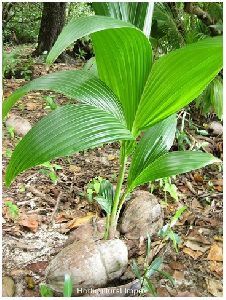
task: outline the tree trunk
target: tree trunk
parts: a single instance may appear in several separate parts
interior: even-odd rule
[[[3,5],[2,8],[2,22],[3,32],[6,25],[13,16],[14,15],[9,13],[11,12],[13,5],[13,3],[9,2],[8,3],[6,2],[1,4]]]
[[[66,7],[67,3],[63,3],[61,2],[57,3],[51,2],[52,3],[46,2],[44,2],[43,5],[41,24],[39,32],[38,41],[38,45],[34,53],[32,54],[36,55],[40,55],[45,51],[49,52],[54,44],[63,27],[65,23]]]

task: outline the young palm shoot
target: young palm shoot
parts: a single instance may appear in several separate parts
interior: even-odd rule
[[[3,102],[3,117],[5,117],[13,105],[25,94],[34,90],[50,90],[61,93],[71,100],[69,104],[57,108],[38,122],[16,146],[6,171],[5,182],[8,187],[14,178],[22,172],[32,167],[62,156],[68,156],[80,151],[100,146],[105,143],[120,141],[120,167],[117,184],[110,212],[108,213],[109,225],[109,235],[112,239],[115,235],[115,231],[120,210],[128,194],[132,192],[137,186],[157,179],[191,171],[219,161],[218,159],[209,154],[196,151],[185,151],[169,152],[175,138],[176,126],[176,113],[200,95],[205,88],[222,68],[222,37],[210,38],[194,43],[165,55],[153,62],[151,44],[143,32],[130,23],[103,16],[91,16],[72,20],[63,30],[47,58],[47,63],[51,64],[70,44],[82,37],[89,35],[93,43],[95,54],[97,73],[86,70],[77,70],[63,71],[46,75],[30,82],[17,90]],[[129,155],[132,159],[129,171],[126,165]],[[144,134],[139,143],[135,141],[142,131]],[[127,182],[124,179],[125,172],[129,172]],[[124,193],[120,192],[124,183]]]

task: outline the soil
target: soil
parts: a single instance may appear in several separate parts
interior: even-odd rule
[[[3,185],[3,241],[3,276],[11,276],[15,282],[16,288],[14,296],[21,297],[39,297],[39,284],[45,281],[45,270],[49,262],[63,247],[71,233],[78,227],[95,219],[103,218],[104,214],[96,203],[88,200],[86,194],[87,183],[95,177],[100,176],[109,180],[115,185],[119,167],[118,161],[119,146],[116,142],[99,148],[81,152],[69,157],[52,161],[63,168],[56,171],[58,179],[55,185],[47,175],[40,173],[41,167],[33,168],[19,175],[8,189]],[[162,244],[159,238],[155,237],[152,242],[151,259],[161,255],[164,259],[163,270],[171,274],[176,280],[176,286],[172,287],[170,283],[156,274],[153,278],[153,283],[157,290],[159,296],[198,296],[202,297],[211,296],[218,296],[222,294],[223,263],[221,255],[216,256],[217,251],[221,254],[223,239],[222,171],[218,165],[213,165],[179,176],[172,180],[178,189],[178,201],[173,200],[168,194],[165,202],[165,193],[158,186],[153,192],[158,198],[164,209],[164,224],[166,224],[181,205],[186,205],[187,209],[175,226],[174,231],[179,234],[181,241],[178,253],[174,249],[170,240]],[[27,95],[13,107],[12,112],[30,121],[32,125],[49,112],[45,107],[43,95],[52,95],[59,105],[67,103],[67,99],[61,95],[48,92],[35,92]],[[194,143],[201,140],[209,142],[210,147],[206,150],[222,159],[222,137],[209,135],[203,136],[188,128]],[[14,148],[21,138],[16,136],[12,139],[3,124],[3,177],[8,160],[7,153]],[[25,83],[24,79],[4,79],[4,97],[9,96],[12,92]],[[135,258],[140,266],[143,262],[145,254],[145,242],[141,241],[132,248],[130,258]],[[72,65],[60,64],[54,64],[48,72],[65,69],[71,69],[82,68],[82,61]],[[44,64],[38,63],[32,67],[32,78],[39,77],[47,72]],[[13,219],[4,201],[10,201],[19,207],[19,217]],[[193,121],[202,128],[204,123],[209,123],[211,118],[204,118],[199,115]],[[135,277],[129,267],[121,282],[133,281]],[[139,189],[150,191],[150,186],[146,184]],[[178,148],[176,142],[173,148]]]

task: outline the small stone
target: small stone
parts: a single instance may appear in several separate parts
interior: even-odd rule
[[[214,121],[210,123],[208,128],[210,132],[214,135],[222,135],[223,133],[223,127],[221,123]]]
[[[128,204],[122,217],[120,227],[120,231],[125,234],[128,239],[139,239],[143,237],[146,238],[148,233],[152,236],[158,233],[158,231],[162,228],[163,224],[163,211],[156,197],[148,192],[144,191],[138,191],[134,193],[133,198]]]
[[[2,279],[2,297],[13,297],[15,292],[15,284],[12,278],[8,276],[4,276]]]
[[[29,121],[19,116],[13,115],[11,115],[6,121],[6,126],[9,127],[13,127],[16,134],[23,136],[27,134],[27,133],[32,127]]]
[[[65,272],[71,276],[73,283],[73,290],[75,295],[79,289],[81,295],[81,288],[97,288],[106,286],[108,282],[118,278],[123,274],[126,269],[128,262],[128,251],[125,244],[122,240],[116,239],[115,240],[99,241],[77,241],[61,250],[50,263],[46,271],[46,276],[49,285],[54,291],[61,292],[63,289]]]

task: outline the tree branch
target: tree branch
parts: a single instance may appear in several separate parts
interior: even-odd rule
[[[215,36],[219,34],[217,30],[214,28],[208,26],[214,25],[214,24],[213,20],[212,20],[210,15],[206,11],[202,10],[199,6],[194,6],[192,2],[184,2],[184,11],[188,13],[189,14],[193,14],[197,16],[197,18],[201,20],[210,30],[211,36]]]

